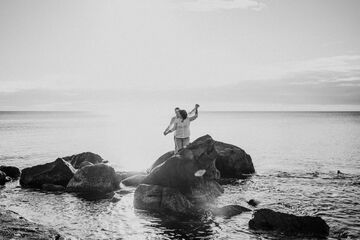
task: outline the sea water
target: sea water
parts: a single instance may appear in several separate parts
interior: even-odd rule
[[[225,193],[217,200],[220,206],[227,204],[240,204],[246,206],[245,200],[254,199],[260,201],[259,208],[268,208],[298,215],[312,215],[321,216],[330,226],[330,239],[341,237],[351,239],[360,239],[360,112],[200,112],[198,119],[191,123],[191,141],[208,133],[216,140],[233,144],[243,148],[252,158],[257,174],[246,180],[241,180],[234,184],[225,186]],[[138,111],[121,111],[116,114],[101,114],[78,112],[0,112],[0,165],[11,165],[23,168],[52,161],[57,158],[88,151],[99,154],[117,170],[145,170],[161,155],[174,147],[172,135],[164,136],[163,132],[171,118],[171,112],[166,114],[156,112]],[[161,216],[133,209],[133,188],[125,193],[116,193],[118,203],[106,199],[89,201],[67,193],[50,193],[19,188],[18,182],[12,182],[0,189],[0,206],[17,212],[28,219],[54,228],[68,238],[79,239],[184,239],[192,238],[205,239],[289,239],[278,234],[252,231],[247,226],[252,213],[246,213],[230,218],[179,219],[169,216]]]

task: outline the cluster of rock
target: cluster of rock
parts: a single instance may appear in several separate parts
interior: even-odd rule
[[[119,182],[114,169],[105,163],[99,155],[89,152],[82,153],[62,158],[59,158],[52,162],[23,169],[20,178],[20,186],[25,187],[36,188],[51,191],[62,191],[86,193],[101,194],[116,190],[119,186]]]
[[[184,215],[196,215],[210,213],[215,216],[231,217],[240,213],[252,211],[250,208],[238,205],[230,205],[218,207],[213,204],[215,199],[221,195],[224,191],[221,185],[248,177],[255,172],[251,157],[242,149],[233,145],[213,140],[208,134],[197,139],[176,155],[171,151],[166,153],[156,160],[147,172],[117,172],[98,155],[90,152],[86,152],[57,159],[52,162],[23,169],[20,178],[20,183],[22,187],[36,188],[51,191],[62,191],[102,195],[116,190],[123,186],[136,187],[134,194],[134,208],[167,214]],[[268,209],[261,209],[256,211],[249,223],[250,228],[256,230],[276,230],[288,234],[300,234],[314,236],[328,236],[329,228],[321,218],[313,217],[300,217],[288,214],[275,212]],[[3,179],[20,177],[20,170],[2,166],[0,170],[0,185]],[[247,203],[256,208],[258,201],[252,200]]]

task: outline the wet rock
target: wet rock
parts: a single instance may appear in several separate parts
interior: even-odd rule
[[[4,172],[6,175],[13,179],[17,179],[20,175],[20,171],[19,168],[12,166],[0,166],[0,171]]]
[[[0,185],[4,185],[7,181],[6,182],[6,177],[7,177],[5,173],[1,171],[0,172]]]
[[[239,180],[236,178],[222,178],[215,180],[221,185],[237,185],[239,184]]]
[[[210,203],[214,201],[217,197],[221,196],[224,191],[224,190],[221,185],[220,185],[215,181],[209,181],[201,179],[199,179],[196,184],[192,185],[187,190],[182,193],[193,203],[197,205],[201,205],[204,203]]]
[[[229,144],[213,140],[208,134],[197,139],[192,143],[197,142],[199,149],[193,148],[191,153],[201,152],[203,147],[207,144],[213,144],[215,149],[215,154],[211,157],[215,160],[216,167],[220,172],[221,178],[231,178],[242,179],[246,178],[251,174],[256,173],[252,161],[251,156],[247,154],[244,150],[236,146]],[[156,167],[161,164],[174,157],[173,151],[169,151],[156,160],[150,168],[149,172]],[[181,150],[186,151],[190,146],[186,147],[188,148]],[[181,154],[181,151],[178,153]]]
[[[287,235],[298,235],[316,237],[325,237],[329,235],[329,227],[323,219],[319,217],[305,216],[299,216],[278,212],[268,209],[260,209],[255,212],[253,218],[249,222],[249,228],[256,230],[268,230],[273,231],[273,230],[281,232]]]
[[[80,163],[79,168],[79,169],[83,167],[88,166],[95,165],[93,163],[86,161],[84,161]]]
[[[185,214],[194,213],[194,207],[192,203],[179,191],[173,188],[165,187],[154,185],[140,184],[136,189],[134,195],[134,207],[137,209],[147,210],[152,211],[164,213],[179,214]]]
[[[65,187],[61,185],[49,184],[43,184],[42,187],[43,190],[48,191],[65,191]]]
[[[143,181],[147,176],[148,175],[139,174],[141,175],[135,175],[127,178],[121,181],[121,183],[125,185],[126,186],[130,186],[135,187],[142,183]]]
[[[252,161],[251,156],[247,154],[244,150],[236,146],[226,143],[216,141],[215,145],[215,149],[217,153],[216,162],[216,167],[220,172],[222,178],[237,178],[242,179],[248,177],[245,175],[256,173]]]
[[[75,170],[69,163],[58,157],[54,162],[48,163],[42,165],[38,165],[28,168],[23,169],[21,173],[20,179],[20,183],[22,187],[28,187],[41,188],[43,184],[50,184],[61,185],[65,187],[73,176],[74,176]]]
[[[119,183],[116,177],[115,171],[112,167],[105,164],[95,164],[97,165],[86,166],[78,170],[66,187],[66,191],[70,192],[93,193],[105,193],[113,191],[119,188]]]
[[[227,205],[227,206],[216,208],[211,209],[211,212],[216,216],[221,216],[229,218],[233,216],[238,215],[244,212],[250,212],[251,210],[245,207],[238,205]]]
[[[81,168],[81,164],[86,161],[87,162],[89,162],[93,164],[98,164],[103,162],[103,161],[102,157],[97,154],[90,152],[82,152],[84,153],[76,154],[75,154],[71,156],[63,157],[64,160],[70,163],[76,169],[77,169]]]
[[[247,203],[252,206],[255,207],[260,203],[259,201],[252,199],[250,199]]]
[[[175,156],[174,155],[174,151],[170,151],[166,153],[159,157],[152,165],[149,170],[150,171],[157,166],[161,164],[171,157]]]
[[[6,240],[15,239],[39,240],[62,239],[60,235],[56,230],[49,228],[43,226],[29,221],[20,216],[14,212],[7,210],[0,209],[0,239]]]
[[[214,150],[214,142],[210,137],[205,140],[201,139],[201,141],[196,140],[186,148],[180,151],[177,155],[173,156],[151,170],[148,176],[144,179],[143,183],[175,188],[181,190],[185,190],[197,183],[200,179],[213,180],[219,178],[219,173],[215,167],[215,157],[216,153]],[[205,174],[200,177],[194,175],[200,170],[205,170]]]

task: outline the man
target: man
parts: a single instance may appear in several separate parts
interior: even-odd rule
[[[166,135],[171,132],[175,131],[174,137],[175,149],[174,154],[177,154],[179,150],[186,147],[190,142],[190,122],[194,120],[198,117],[198,109],[199,105],[197,104],[196,104],[194,109],[188,113],[184,110],[180,110],[176,107],[175,110],[176,116],[172,118],[170,123],[166,130],[164,131],[164,135]],[[189,115],[194,114],[193,117]]]
[[[165,135],[167,135],[168,134],[170,129],[172,129],[176,119],[180,118],[181,117],[179,113],[180,109],[181,108],[177,107],[173,110],[175,110],[175,116],[171,118],[170,124],[168,126],[163,133]],[[197,113],[199,106],[199,104],[196,104],[194,109],[189,112],[188,114],[189,116],[193,114]]]

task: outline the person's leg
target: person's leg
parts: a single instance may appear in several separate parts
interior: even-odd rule
[[[179,138],[174,137],[175,147],[174,155],[175,153],[176,155],[181,148],[182,148],[181,145],[181,139]]]
[[[183,139],[183,143],[182,147],[185,148],[188,144],[189,146],[190,141],[190,138],[188,137],[189,138],[185,138]]]

